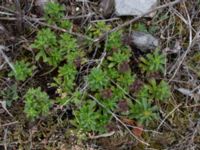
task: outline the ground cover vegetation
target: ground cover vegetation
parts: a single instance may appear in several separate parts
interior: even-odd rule
[[[54,148],[63,149],[69,148],[74,149],[87,149],[94,143],[107,149],[105,140],[90,140],[101,135],[111,138],[109,133],[115,132],[113,139],[121,140],[117,132],[122,132],[120,137],[129,140],[129,147],[132,140],[139,148],[144,149],[149,144],[154,148],[166,148],[174,143],[174,147],[180,144],[172,138],[178,136],[171,132],[167,136],[165,132],[161,133],[160,129],[163,123],[172,124],[173,120],[176,120],[174,126],[180,123],[186,124],[187,113],[190,113],[190,109],[184,110],[179,110],[178,116],[173,116],[175,111],[182,105],[181,99],[175,100],[176,95],[181,96],[175,92],[175,84],[171,83],[165,72],[170,70],[168,67],[170,61],[174,61],[176,57],[168,57],[167,54],[171,51],[163,50],[163,45],[151,50],[144,52],[134,49],[126,44],[123,39],[123,34],[128,32],[128,29],[123,28],[106,35],[103,40],[96,40],[100,37],[112,29],[117,23],[102,20],[88,24],[81,28],[81,31],[73,20],[65,19],[66,11],[64,3],[52,2],[48,2],[44,8],[44,15],[45,23],[37,28],[34,32],[31,39],[25,47],[28,51],[22,51],[14,57],[13,66],[14,69],[6,69],[0,73],[0,78],[7,78],[6,82],[9,86],[1,90],[0,95],[2,105],[7,115],[15,118],[16,124],[22,124],[17,129],[8,133],[9,135],[14,134],[12,138],[7,139],[8,147],[26,149],[25,143],[28,142],[33,149],[50,149]],[[168,13],[164,14],[158,14],[153,22],[158,24],[153,24],[149,27],[141,21],[130,26],[131,29],[154,34],[159,30],[158,22],[163,22],[170,17]],[[186,62],[188,67],[196,73],[196,66],[191,62],[197,60],[196,53],[192,53],[193,57]],[[174,26],[177,33],[185,34],[180,19]],[[160,133],[167,139],[165,142],[159,141],[152,137],[154,133],[159,139]],[[191,113],[194,116],[194,120],[198,118],[196,113]],[[10,141],[22,140],[16,144]],[[187,78],[185,74],[180,74],[183,78]],[[169,115],[173,113],[172,117],[168,120]],[[5,147],[5,141],[0,146]],[[1,141],[6,140],[2,136]],[[64,145],[70,142],[70,146]],[[198,121],[194,126],[197,128]],[[60,138],[53,136],[57,134]],[[24,140],[28,136],[28,141]],[[182,121],[179,117],[183,117]],[[31,138],[27,134],[31,134]],[[151,138],[155,140],[147,140]]]

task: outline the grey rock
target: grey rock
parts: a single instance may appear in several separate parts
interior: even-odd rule
[[[132,31],[131,34],[126,35],[123,37],[125,42],[125,43],[134,48],[134,47],[144,52],[148,50],[155,50],[159,45],[159,40],[155,37],[148,33],[141,32],[137,31]]]
[[[37,13],[43,15],[44,14],[44,10],[45,6],[48,2],[56,2],[56,0],[35,0],[35,7],[38,9],[35,9],[39,12]]]
[[[137,16],[145,13],[154,8],[158,5],[158,0],[115,0],[115,9],[116,15],[121,16]],[[156,12],[155,12],[153,13],[152,13],[145,17],[152,17],[154,16]]]
[[[76,0],[77,2],[81,2],[85,3],[89,1],[87,0]]]
[[[101,0],[100,7],[100,11],[101,11],[103,16],[106,18],[110,17],[114,12],[114,8],[115,4],[114,0]]]
[[[50,0],[36,0],[35,2],[35,6],[43,7],[41,8],[44,9],[45,4],[49,2],[53,2]]]

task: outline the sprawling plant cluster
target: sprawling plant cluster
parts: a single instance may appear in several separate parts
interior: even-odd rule
[[[57,97],[52,101],[44,90],[43,92],[40,87],[28,89],[24,97],[25,102],[25,106],[24,110],[28,118],[33,120],[43,115],[47,115],[52,105],[69,106],[73,107],[73,112],[74,118],[72,121],[77,128],[87,132],[91,131],[100,132],[105,132],[107,126],[113,118],[111,111],[120,115],[125,115],[143,125],[147,125],[159,117],[158,113],[159,109],[155,104],[156,100],[163,102],[170,97],[170,87],[164,80],[160,81],[153,78],[147,81],[146,79],[137,77],[137,72],[142,73],[145,75],[149,73],[160,73],[164,70],[165,58],[163,54],[158,50],[141,57],[139,65],[140,70],[136,71],[131,66],[131,57],[135,55],[132,50],[121,42],[122,31],[117,31],[110,34],[104,43],[99,43],[98,48],[97,55],[91,57],[91,51],[81,50],[76,37],[69,34],[73,26],[73,25],[70,21],[63,19],[64,15],[64,8],[56,3],[47,3],[45,10],[45,18],[49,24],[63,28],[69,32],[57,32],[50,28],[43,28],[38,31],[35,39],[31,46],[36,53],[35,60],[42,65],[48,66],[57,69],[57,74],[53,77],[53,81],[47,84],[56,89]],[[14,64],[16,72],[11,72],[9,76],[14,76],[17,81],[23,81],[32,75],[32,71],[36,69],[34,65],[21,59]],[[104,22],[98,22],[98,23],[90,27],[86,30],[87,36],[94,38],[98,37],[111,28],[111,27]],[[91,65],[90,59],[97,63]],[[102,53],[102,50],[106,54],[98,58]],[[138,80],[142,80],[141,84],[138,85]]]

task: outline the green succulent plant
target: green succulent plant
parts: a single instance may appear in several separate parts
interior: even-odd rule
[[[60,23],[60,20],[62,20],[64,16],[64,7],[58,3],[54,2],[50,2],[46,3],[44,10],[45,14],[45,18],[49,24],[53,24]]]
[[[151,101],[151,96],[150,95],[148,86],[146,84],[138,91],[137,95],[137,99],[141,100],[144,99],[149,100],[150,99]]]
[[[54,86],[61,87],[63,90],[64,91],[68,93],[72,91],[74,88],[76,75],[78,71],[77,70],[75,66],[75,65],[68,63],[67,64],[63,65],[65,66],[59,67],[58,73],[59,73],[57,77],[54,78],[55,83],[51,85]]]
[[[108,57],[108,59],[110,62],[109,67],[114,67],[112,66],[118,65],[126,61],[129,61],[129,59],[131,55],[130,54],[130,50],[126,48],[123,48],[123,51],[118,51],[113,53],[113,55]]]
[[[121,37],[122,39],[121,35],[122,37],[122,32],[120,31],[116,31],[118,32],[113,32],[109,35],[107,43],[107,47],[106,47],[108,51],[111,51],[113,49],[120,49],[122,46]]]
[[[157,107],[155,106],[151,106],[151,103],[146,99],[140,99],[142,100],[138,100],[132,107],[131,105],[130,113],[130,117],[135,118],[133,119],[137,119],[137,120],[140,124],[147,125],[152,121],[156,120],[158,117],[157,112],[156,114]]]
[[[37,49],[38,51],[35,58],[36,58],[36,61],[39,61],[41,59],[45,62],[49,63],[51,65],[55,65],[55,67],[60,60],[61,58],[61,56],[57,47],[57,38],[55,33],[48,28],[44,29],[40,29],[42,30],[38,31],[36,38],[34,42],[31,46],[33,48]]]
[[[167,100],[170,96],[171,94],[169,85],[164,81],[163,80],[158,84],[155,79],[150,79],[149,83],[144,85],[143,86],[137,94],[137,98],[140,99],[146,99],[150,101],[154,100],[158,100],[162,101]]]
[[[20,61],[16,61],[13,66],[14,66],[15,70],[16,71],[12,70],[9,74],[9,76],[14,76],[16,80],[21,81],[23,81],[27,79],[27,77],[31,76],[33,73],[33,72],[36,68],[35,66],[30,64],[31,63],[24,61],[26,60],[22,60]]]
[[[59,63],[65,59],[70,58],[73,56],[74,58],[72,59],[74,59],[78,56],[79,52],[77,50],[77,45],[76,41],[70,34],[66,33],[61,34],[58,38],[55,33],[48,28],[47,29],[43,29],[40,31],[39,31],[33,44],[32,43],[32,48],[38,49],[38,53],[36,54],[36,58],[37,62],[40,58],[46,63],[53,66],[58,66]],[[75,54],[77,55],[74,55]]]
[[[164,71],[165,61],[165,56],[162,54],[157,50],[156,50],[152,53],[150,53],[145,56],[147,57],[140,57],[140,62],[139,66],[143,72],[151,73],[160,71],[162,72]]]
[[[44,50],[49,50],[55,47],[56,45],[57,47],[57,38],[55,33],[49,28],[42,28],[44,29],[39,30],[37,34],[36,39],[35,39],[33,44],[30,46],[33,48],[35,48],[41,51],[41,53],[45,53],[42,55],[43,54],[39,54],[44,57],[43,55],[48,53],[49,52]],[[38,56],[37,56],[37,57],[41,58]],[[38,53],[37,55],[39,55]]]
[[[89,26],[87,30],[88,33],[91,38],[96,38],[102,35],[102,34],[110,29],[110,25],[108,25],[103,21],[98,21],[98,22],[94,24]]]
[[[166,82],[162,80],[159,84],[157,84],[155,79],[151,79],[153,80],[150,80],[148,85],[147,86],[150,96],[151,94],[152,99],[159,100],[163,101],[169,98],[170,96],[170,89],[169,85]]]
[[[136,75],[132,74],[129,70],[129,72],[125,72],[127,73],[120,74],[119,78],[117,80],[119,85],[125,89],[127,91],[130,85],[134,82],[136,77],[134,76]]]
[[[108,86],[109,82],[109,81],[105,72],[104,73],[101,69],[97,68],[93,68],[87,78],[87,80],[89,84],[90,89],[93,91],[100,90]]]
[[[105,125],[108,123],[110,116],[109,116],[106,114],[101,114],[101,112],[97,111],[95,111],[96,107],[96,103],[90,100],[88,100],[89,102],[83,105],[79,110],[75,112],[75,116],[78,127],[84,131],[89,131],[104,132],[105,130]]]
[[[77,44],[77,43],[76,39],[71,36],[71,35],[67,33],[64,33],[60,35],[60,38],[58,42],[59,44],[59,48],[60,46],[61,51],[69,53],[72,52],[77,51],[77,47],[78,49]]]
[[[117,69],[115,68],[106,68],[105,70],[107,75],[109,78],[114,80],[118,78],[120,75]]]
[[[34,88],[30,88],[26,93],[24,97],[25,99],[25,106],[24,111],[29,119],[33,120],[41,116],[41,115],[43,116],[47,115],[52,104],[47,93],[43,92],[42,92],[40,87],[39,87],[35,89]]]

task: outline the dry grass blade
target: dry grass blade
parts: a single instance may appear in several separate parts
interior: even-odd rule
[[[6,55],[3,50],[7,48],[6,47],[1,45],[0,46],[0,53],[2,57],[3,57],[6,62],[15,73],[16,71],[13,65],[9,60],[9,59]]]
[[[162,120],[160,124],[157,128],[157,132],[159,130],[167,118],[177,110],[182,104],[180,104],[176,106],[171,112],[167,114],[163,120]]]

